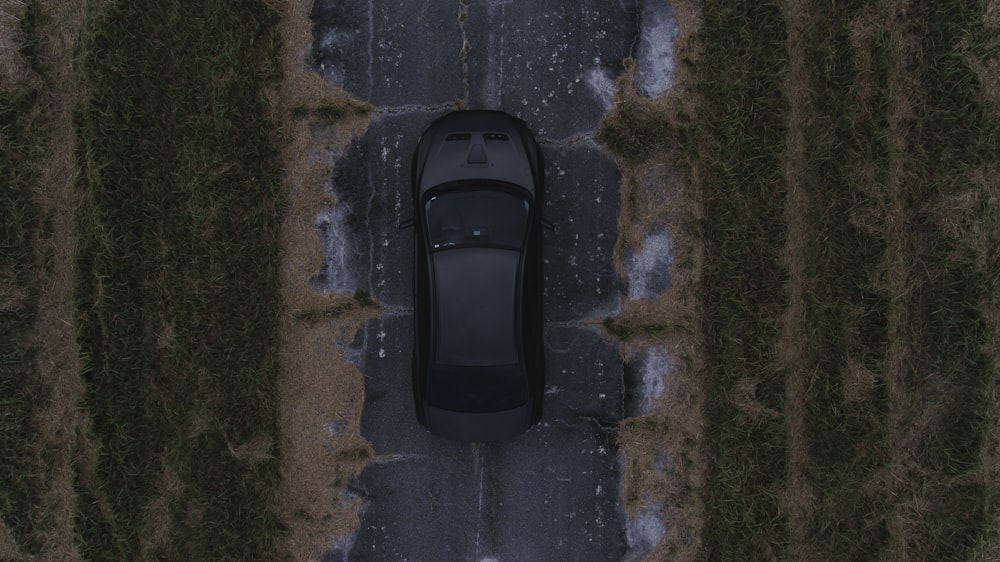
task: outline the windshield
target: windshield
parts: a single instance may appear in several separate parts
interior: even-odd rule
[[[513,248],[520,248],[525,237],[529,208],[528,200],[503,191],[486,189],[447,192],[430,198],[425,204],[425,210],[432,249],[466,246],[479,246]]]

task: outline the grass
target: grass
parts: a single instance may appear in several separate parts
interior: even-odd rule
[[[372,297],[369,292],[362,289],[357,289],[354,293],[351,301],[340,302],[336,304],[316,309],[299,310],[292,313],[292,317],[296,320],[310,321],[320,319],[337,318],[352,310],[370,308],[377,308],[378,304]]]
[[[981,4],[954,1],[911,6],[906,13],[883,14],[877,2],[809,3],[801,8],[804,28],[797,42],[787,43],[790,7],[774,2],[703,2],[702,23],[694,40],[700,49],[693,76],[698,112],[688,121],[673,115],[667,124],[634,99],[616,106],[598,137],[631,166],[663,154],[674,154],[703,206],[704,220],[696,223],[705,254],[701,289],[706,429],[704,445],[708,457],[701,556],[716,559],[792,558],[807,553],[818,559],[910,559],[959,560],[990,556],[985,545],[997,545],[998,519],[995,455],[997,411],[996,301],[1000,266],[993,255],[1000,232],[996,192],[1000,113],[973,61],[995,59],[1000,48]],[[791,330],[781,324],[793,294],[801,294],[802,320]],[[782,253],[794,239],[803,248],[794,278]],[[639,328],[608,318],[604,327],[622,339],[633,337]],[[803,88],[795,123],[785,84],[790,78]],[[789,500],[792,473],[801,473],[811,496]],[[805,412],[802,440],[793,439],[788,413],[797,408]],[[805,132],[802,147],[789,147],[792,125]],[[801,378],[805,395],[790,394],[787,380]],[[802,73],[791,77],[793,56],[802,57]],[[797,349],[792,362],[776,354],[778,348]],[[786,159],[795,148],[803,159],[793,165]],[[791,198],[789,181],[805,195]]]
[[[264,1],[238,4],[146,1],[110,3],[87,15],[82,66],[84,92],[77,118],[82,204],[78,214],[77,305],[79,340],[84,361],[85,408],[92,420],[92,439],[99,449],[95,467],[82,466],[77,481],[79,511],[75,524],[81,556],[94,560],[152,559],[245,560],[275,557],[283,531],[272,510],[272,496],[278,481],[277,377],[279,230],[283,201],[274,122],[264,89],[278,78],[278,13]]]
[[[890,408],[883,370],[888,354],[889,296],[872,282],[887,250],[887,236],[879,228],[853,220],[858,216],[880,216],[889,197],[875,194],[888,182],[890,161],[888,135],[879,128],[888,123],[890,106],[885,73],[889,63],[884,48],[872,54],[872,61],[883,70],[872,77],[870,92],[862,98],[855,93],[861,76],[849,38],[851,22],[862,15],[863,3],[858,2],[843,9],[819,8],[805,33],[813,37],[813,44],[803,51],[808,74],[801,79],[816,87],[807,105],[810,110],[805,129],[822,128],[830,133],[807,137],[805,151],[808,156],[800,183],[805,191],[822,195],[813,198],[805,211],[807,228],[804,273],[810,284],[804,321],[811,329],[797,338],[805,356],[799,371],[811,373],[813,394],[806,407],[806,437],[810,462],[803,470],[817,497],[815,519],[807,530],[808,542],[820,552],[855,558],[880,551],[887,545],[890,504],[864,490],[863,484],[872,480],[889,461],[889,449],[880,445]],[[852,377],[851,368],[878,374],[863,397],[850,399],[844,384]],[[865,178],[861,171],[868,168],[873,177]]]
[[[653,107],[650,103],[635,97],[625,97],[617,102],[609,116],[601,121],[595,135],[599,142],[629,162],[638,163],[646,161],[663,146],[676,141],[680,130],[673,126],[667,116]]]
[[[970,67],[964,49],[986,57],[997,55],[996,30],[984,26],[984,7],[955,1],[917,7],[912,15],[911,31],[925,63],[912,70],[918,88],[913,94],[916,118],[924,126],[914,129],[907,139],[916,168],[907,188],[910,234],[906,239],[892,241],[894,251],[908,260],[907,287],[912,289],[901,300],[902,312],[892,315],[891,330],[912,343],[915,354],[901,381],[921,405],[942,410],[942,415],[930,430],[917,432],[913,455],[922,477],[935,485],[929,490],[912,482],[904,490],[915,497],[927,497],[932,506],[929,515],[916,521],[912,542],[927,549],[932,559],[966,558],[984,533],[997,534],[997,481],[971,479],[989,466],[984,454],[996,425],[997,349],[989,347],[997,326],[991,326],[991,307],[995,305],[1000,263],[990,257],[1000,236],[1000,210],[988,184],[997,178],[997,156],[1000,152],[1000,111],[984,103],[984,85]],[[957,202],[972,198],[976,203],[955,210]],[[973,178],[980,173],[993,180],[979,181]]]
[[[361,308],[372,308],[378,306],[376,302],[368,291],[361,289],[357,289],[353,295],[355,301]]]
[[[30,69],[37,75],[43,75],[45,70],[40,53],[40,49],[43,39],[38,30],[45,20],[46,16],[37,1],[30,0],[24,3],[19,23],[19,36],[17,42],[19,53]]]
[[[295,117],[301,118],[313,116],[317,123],[326,125],[331,124],[349,116],[364,116],[370,113],[374,109],[369,103],[350,100],[341,100],[339,101],[328,101],[319,103],[314,107],[310,107],[303,105],[298,105],[292,108],[292,112]]]
[[[680,327],[667,324],[655,323],[642,323],[628,322],[616,317],[606,317],[601,323],[604,329],[611,335],[621,340],[625,341],[642,336],[654,336],[665,333],[672,330],[683,329]]]
[[[36,254],[34,241],[43,233],[45,225],[32,193],[38,179],[36,171],[41,155],[35,142],[43,125],[40,115],[40,92],[31,86],[5,86],[0,92],[0,223],[4,232],[0,244],[0,331],[5,335],[0,342],[0,445],[4,458],[0,472],[0,518],[10,531],[20,552],[27,555],[39,554],[41,546],[34,531],[44,486],[45,460],[35,444],[39,441],[38,431],[33,419],[37,407],[47,399],[47,388],[32,374],[36,354],[30,339],[36,315],[36,281],[44,265]],[[32,45],[37,40],[27,19],[22,19],[21,44]]]
[[[781,84],[785,74],[785,31],[779,4],[771,2],[709,2],[703,7],[705,17],[699,40],[704,47],[699,78],[703,116],[693,129],[685,150],[699,168],[704,217],[701,228],[705,259],[701,290],[705,359],[706,437],[709,466],[706,480],[704,550],[716,559],[785,558],[789,524],[779,502],[786,471],[786,443],[782,419],[772,413],[784,410],[784,378],[772,368],[778,329],[777,317],[785,303],[784,287],[786,276],[779,257],[786,233],[779,204],[785,197],[782,158],[786,128]],[[749,398],[758,408],[741,408],[736,399],[746,384],[751,390]]]
[[[996,224],[995,205],[969,210],[965,226],[950,234],[941,227],[949,198],[979,191],[978,198],[986,204],[990,196],[966,181],[967,175],[994,160],[1000,146],[981,132],[997,117],[978,103],[980,85],[956,49],[982,23],[982,13],[968,3],[954,3],[940,9],[917,9],[891,27],[881,29],[866,48],[867,68],[860,68],[849,35],[852,23],[865,15],[866,2],[851,6],[815,7],[806,58],[812,92],[808,128],[828,131],[809,138],[803,188],[815,195],[807,211],[809,253],[806,262],[809,291],[805,324],[811,329],[799,339],[807,354],[804,369],[812,378],[806,418],[809,464],[803,469],[817,497],[806,540],[823,555],[855,558],[914,549],[933,559],[965,559],[990,526],[989,505],[997,491],[994,485],[969,481],[982,469],[984,445],[992,430],[988,414],[996,364],[984,351],[989,340],[987,313],[996,272],[985,266],[986,253],[972,224]],[[893,126],[893,109],[917,106],[914,128],[902,131]],[[852,369],[873,374],[863,397],[849,395]],[[924,62],[908,68],[897,56],[908,40]],[[926,513],[900,515],[904,501],[926,502]],[[890,82],[896,65],[912,77],[905,87]],[[910,473],[903,481],[883,482],[902,462]],[[926,428],[920,426],[928,411],[941,411]],[[902,230],[886,223],[894,214],[904,222]],[[910,264],[902,272],[888,273],[899,262]],[[901,523],[911,530],[899,533]]]

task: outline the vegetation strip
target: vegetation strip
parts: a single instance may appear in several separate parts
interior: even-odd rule
[[[235,4],[167,1],[91,3],[84,38],[82,68],[84,99],[77,118],[82,204],[78,214],[77,307],[86,394],[83,406],[89,414],[98,451],[94,465],[83,464],[78,471],[79,510],[76,527],[81,555],[87,559],[249,560],[272,557],[283,530],[272,512],[272,498],[278,479],[276,375],[280,299],[278,289],[278,238],[283,199],[272,113],[264,90],[278,78],[278,13],[264,1]]]
[[[703,376],[706,387],[706,438],[709,465],[706,480],[704,550],[716,559],[750,559],[783,558],[788,541],[788,523],[780,502],[786,474],[786,434],[783,422],[784,377],[773,369],[775,345],[779,330],[778,317],[784,306],[786,273],[779,258],[786,235],[781,206],[786,197],[782,154],[786,135],[786,102],[781,92],[786,68],[785,43],[786,31],[780,6],[773,2],[706,2],[703,6],[704,20],[699,34],[702,51],[697,78],[701,105],[687,147],[692,167],[697,167],[704,210],[701,232],[704,245],[704,270],[701,290],[705,361]]]
[[[887,248],[885,235],[863,218],[879,216],[885,199],[878,191],[886,184],[888,157],[887,137],[878,130],[887,120],[885,76],[859,67],[850,40],[851,25],[863,16],[864,1],[836,8],[812,2],[805,10],[810,15],[804,34],[810,41],[799,47],[805,60],[805,79],[810,86],[804,126],[808,131],[823,130],[829,134],[806,136],[804,150],[806,158],[800,186],[810,199],[800,211],[805,218],[802,236],[804,245],[802,290],[805,310],[801,333],[785,335],[801,350],[802,361],[794,375],[807,381],[805,428],[806,461],[802,469],[813,496],[812,521],[801,521],[810,550],[822,556],[864,557],[876,551],[885,525],[877,503],[864,485],[886,461],[884,448],[876,446],[889,406],[879,371],[887,353],[887,323],[889,299],[871,283]],[[884,53],[876,53],[871,62],[885,68]]]
[[[989,540],[996,549],[998,532],[997,428],[998,352],[996,336],[996,306],[1000,263],[994,257],[1000,235],[1000,208],[997,198],[1000,111],[985,92],[997,85],[982,82],[987,76],[975,72],[973,61],[994,58],[1000,50],[996,17],[989,26],[986,5],[952,0],[930,4],[915,2],[896,13],[890,37],[894,114],[889,118],[896,141],[890,151],[894,223],[881,225],[890,234],[884,271],[891,271],[888,284],[878,277],[876,286],[891,288],[887,328],[891,348],[883,368],[892,402],[883,444],[892,457],[870,486],[883,491],[879,499],[889,504],[886,513],[889,549],[897,554],[917,550],[931,559],[989,558]]]
[[[32,78],[21,83],[5,83],[0,91],[0,222],[3,232],[0,250],[0,331],[5,335],[0,342],[0,451],[4,451],[0,471],[0,523],[13,539],[15,548],[23,555],[38,555],[42,546],[33,526],[44,514],[39,513],[47,459],[39,453],[35,445],[40,439],[35,421],[36,409],[47,400],[47,389],[33,373],[36,351],[31,340],[32,327],[37,315],[38,280],[44,275],[45,258],[35,253],[36,241],[45,235],[45,222],[32,194],[38,180],[37,168],[41,155],[35,140],[43,134],[42,107],[37,75],[32,68]],[[37,42],[31,18],[22,17],[18,31],[21,55],[31,67],[37,62],[33,49]]]
[[[956,8],[932,17],[894,2],[857,2],[833,6],[809,3],[808,43],[802,44],[809,93],[803,125],[807,131],[824,131],[807,137],[801,188],[807,195],[803,236],[805,316],[801,334],[785,334],[804,353],[795,375],[806,380],[806,458],[802,466],[814,504],[802,509],[805,546],[813,557],[858,559],[877,555],[899,558],[916,551],[935,559],[966,559],[987,535],[989,504],[997,489],[980,480],[990,428],[990,384],[995,388],[995,362],[984,354],[989,337],[984,314],[989,305],[990,272],[978,225],[997,224],[995,201],[968,179],[970,171],[981,170],[998,147],[976,131],[991,119],[978,105],[977,80],[955,50],[965,40],[974,46],[982,14]],[[958,196],[984,202],[982,209],[962,209],[962,227],[946,233],[941,214]],[[931,92],[948,83],[948,97],[934,102]],[[951,166],[940,166],[940,154],[961,154]],[[951,114],[947,126],[931,117]],[[913,119],[920,127],[903,126],[901,119]],[[942,291],[949,295],[946,302],[930,296]]]

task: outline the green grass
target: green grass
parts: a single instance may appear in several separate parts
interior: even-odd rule
[[[31,194],[38,179],[36,171],[40,156],[37,143],[42,125],[39,115],[40,93],[32,88],[0,88],[0,223],[3,235],[0,245],[0,330],[4,335],[0,342],[0,448],[3,452],[3,461],[0,465],[0,517],[12,533],[19,550],[24,554],[38,554],[41,546],[33,532],[44,488],[45,463],[36,447],[39,437],[33,418],[36,409],[46,401],[47,389],[34,374],[35,351],[30,340],[36,313],[37,280],[41,270],[34,249],[34,240],[42,234],[44,222]]]
[[[353,295],[355,301],[361,308],[372,308],[378,306],[376,302],[368,291],[361,289],[357,289]]]
[[[656,323],[638,323],[630,322],[614,317],[606,317],[601,323],[605,330],[611,335],[621,340],[626,341],[641,336],[654,336],[666,333],[673,330],[682,330],[683,327],[666,324]]]
[[[786,475],[786,438],[783,420],[784,376],[773,369],[775,343],[779,335],[778,317],[784,306],[786,274],[779,260],[786,234],[781,205],[785,198],[782,155],[786,133],[785,104],[781,90],[786,69],[785,31],[780,4],[772,2],[716,2],[703,4],[704,21],[697,37],[704,52],[696,65],[700,113],[690,123],[684,115],[670,118],[656,110],[650,102],[625,98],[602,123],[596,138],[631,165],[641,163],[653,156],[680,147],[677,165],[690,173],[696,168],[705,220],[685,217],[686,223],[704,243],[705,263],[701,288],[705,365],[700,375],[706,391],[706,451],[709,462],[706,484],[703,550],[710,559],[733,560],[784,558],[789,526],[780,502]],[[603,326],[622,340],[647,331],[661,333],[661,326],[630,326],[609,318]],[[741,410],[736,401],[749,383],[760,412]]]
[[[880,445],[889,424],[889,404],[882,369],[887,356],[890,297],[876,288],[872,282],[886,255],[888,241],[881,229],[857,225],[851,217],[862,213],[878,217],[888,212],[889,196],[883,192],[891,163],[886,127],[890,105],[885,47],[872,54],[873,66],[882,71],[873,75],[872,93],[860,99],[855,85],[860,78],[849,36],[851,22],[863,12],[864,1],[842,6],[816,6],[806,33],[811,42],[804,51],[807,74],[803,78],[811,87],[805,131],[824,130],[823,135],[807,135],[805,149],[807,156],[800,187],[810,196],[805,212],[807,227],[804,273],[808,280],[804,325],[809,329],[800,339],[806,365],[799,366],[802,377],[808,373],[812,395],[806,406],[806,435],[810,460],[803,473],[817,495],[815,518],[807,531],[809,544],[826,555],[856,559],[870,556],[886,547],[891,504],[864,486],[888,463],[891,449]],[[843,384],[850,359],[877,375],[872,396],[860,401],[847,400]],[[875,170],[870,186],[863,179],[862,168]]]
[[[37,241],[46,237],[47,221],[32,195],[39,180],[38,170],[45,157],[41,145],[46,133],[44,93],[38,89],[41,67],[38,53],[41,40],[38,30],[40,15],[36,2],[27,2],[20,13],[16,39],[20,54],[28,68],[29,76],[24,84],[5,84],[0,91],[0,220],[3,236],[0,240],[0,332],[4,335],[0,342],[0,449],[3,453],[3,461],[0,465],[0,518],[11,532],[18,551],[24,555],[38,555],[43,547],[36,527],[45,525],[47,516],[42,510],[47,468],[46,452],[38,447],[41,440],[35,420],[36,412],[47,401],[49,390],[37,377],[34,365],[38,357],[30,337],[36,320],[38,285],[47,270],[46,258]]]
[[[781,204],[785,198],[782,159],[786,130],[782,84],[785,71],[785,30],[779,5],[772,2],[707,2],[700,37],[704,49],[699,71],[699,95],[704,106],[685,146],[692,161],[699,169],[704,218],[701,228],[705,259],[701,293],[704,310],[703,329],[705,340],[706,435],[709,466],[706,478],[704,549],[714,560],[785,558],[789,524],[779,502],[786,472],[786,439],[781,417],[741,410],[734,401],[741,385],[753,384],[753,398],[768,411],[783,411],[784,377],[774,370],[774,345],[779,333],[778,316],[784,305],[786,274],[779,260],[786,233]]]
[[[941,224],[948,197],[969,189],[968,174],[994,160],[1000,146],[983,133],[1000,125],[980,103],[979,84],[957,52],[958,44],[981,23],[982,12],[966,2],[912,11],[908,20],[898,24],[903,32],[920,40],[921,64],[906,68],[915,78],[911,91],[892,90],[888,81],[895,38],[885,31],[871,43],[871,90],[862,97],[854,87],[859,73],[848,37],[851,21],[866,5],[860,1],[853,6],[815,7],[807,57],[812,93],[808,129],[827,132],[810,137],[803,189],[814,195],[807,217],[811,228],[806,272],[810,285],[806,324],[811,329],[802,344],[808,350],[806,370],[814,376],[806,417],[810,462],[804,471],[818,497],[807,539],[820,553],[854,559],[893,551],[890,527],[901,496],[927,500],[927,512],[914,520],[915,529],[902,540],[932,559],[966,559],[990,523],[989,506],[997,488],[967,480],[979,471],[985,439],[990,435],[989,394],[996,367],[984,352],[990,334],[985,316],[997,271],[975,265],[986,258],[980,250],[960,247],[974,242],[972,230],[950,235]],[[911,400],[894,408],[910,410],[896,415],[886,387],[889,351],[892,344],[908,346],[914,352],[897,381]],[[849,358],[877,376],[867,401],[848,400],[842,387]],[[892,145],[888,123],[893,105],[913,101],[918,108],[915,126]],[[888,487],[872,486],[880,472],[903,460],[910,463],[910,480]],[[894,258],[909,262],[905,295],[881,280]],[[907,225],[900,235],[886,223],[902,197]],[[996,210],[985,206],[966,217],[970,223],[996,224]],[[930,409],[943,412],[930,428],[920,428],[919,421]],[[907,162],[903,177],[890,177],[898,160]],[[888,191],[890,181],[898,182],[899,194]],[[912,449],[900,449],[903,440],[915,442]]]
[[[34,0],[30,0],[24,3],[23,10],[20,16],[17,42],[19,53],[27,64],[31,71],[38,75],[43,75],[45,70],[40,51],[44,37],[38,30],[47,18],[38,2]]]
[[[991,397],[997,386],[996,348],[991,350],[990,306],[996,302],[1000,265],[994,254],[1000,238],[1000,209],[987,184],[972,180],[978,171],[997,177],[1000,148],[1000,111],[984,103],[983,85],[968,64],[964,49],[994,59],[998,53],[996,31],[983,26],[984,6],[954,0],[919,6],[912,12],[912,31],[919,39],[923,63],[914,70],[919,89],[916,119],[923,125],[914,129],[908,143],[917,168],[907,180],[912,214],[910,225],[912,236],[901,249],[919,265],[909,270],[914,289],[903,298],[905,324],[892,327],[914,345],[915,357],[904,384],[924,399],[924,404],[944,409],[938,425],[919,435],[916,456],[927,479],[940,485],[927,493],[933,507],[916,531],[932,559],[966,558],[985,531],[996,524],[998,483],[969,481],[986,461],[982,454],[995,426],[996,407]],[[951,210],[954,199],[972,193],[979,202],[955,217]]]
[[[265,2],[206,3],[169,1],[110,2],[98,13],[88,13],[82,64],[84,97],[76,118],[82,201],[77,220],[78,240],[76,300],[86,393],[83,405],[93,421],[92,438],[100,448],[93,481],[81,471],[77,487],[79,511],[75,523],[81,555],[90,560],[182,559],[189,560],[243,560],[273,558],[283,530],[272,511],[272,495],[278,481],[277,377],[279,227],[284,203],[273,119],[263,89],[278,77],[278,13]],[[240,446],[252,442],[272,443],[265,460],[238,454]]]
[[[959,2],[913,10],[903,30],[920,40],[919,65],[890,60],[891,38],[886,31],[871,44],[871,91],[861,98],[856,57],[849,39],[850,25],[871,2],[830,5],[817,3],[809,8],[808,44],[803,46],[808,76],[806,163],[801,188],[807,193],[806,332],[796,336],[806,358],[800,375],[810,377],[806,424],[809,464],[802,468],[816,496],[805,539],[812,549],[830,558],[857,559],[880,555],[903,556],[890,541],[890,525],[906,497],[927,501],[927,512],[915,517],[916,531],[894,539],[933,559],[964,559],[996,522],[996,486],[974,481],[991,428],[990,388],[995,388],[996,360],[986,354],[991,331],[986,317],[998,270],[974,238],[973,224],[997,224],[997,208],[980,185],[980,205],[967,213],[964,232],[948,232],[942,223],[949,196],[969,190],[970,171],[994,168],[998,152],[996,111],[982,106],[981,86],[960,54],[959,45],[971,35],[981,48],[989,35],[982,27],[982,7]],[[766,4],[708,4],[699,40],[705,50],[699,66],[701,117],[687,145],[688,165],[698,168],[704,206],[705,275],[701,294],[705,312],[708,447],[711,468],[707,477],[705,551],[723,559],[784,556],[789,522],[778,501],[786,473],[785,431],[780,417],[746,416],[731,399],[737,382],[752,381],[759,404],[778,414],[783,413],[783,373],[775,369],[774,347],[787,278],[777,253],[784,246],[782,154],[788,107],[779,81],[787,69],[782,18]],[[896,409],[915,408],[896,417],[884,383],[891,345],[914,350],[900,382],[913,403],[895,404]],[[915,123],[904,124],[906,154],[893,153],[888,122],[893,104],[916,100]],[[876,374],[875,383],[867,400],[848,400],[842,383],[850,360]],[[896,257],[910,264],[905,295],[895,295],[882,279]],[[875,485],[880,472],[913,458],[908,479],[888,489]],[[914,92],[893,91],[888,83],[891,64],[901,64],[916,77]],[[886,222],[901,197],[908,221],[900,236]],[[885,188],[899,158],[908,163],[897,194]],[[929,430],[917,424],[928,408],[942,411]],[[911,437],[917,443],[912,451],[893,441]]]

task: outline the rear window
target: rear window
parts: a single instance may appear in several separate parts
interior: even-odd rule
[[[510,248],[516,249],[522,246],[526,234],[529,209],[529,204],[526,199],[503,191],[482,189],[446,192],[432,197],[425,202],[425,211],[432,249],[444,249],[452,247],[473,246]]]
[[[432,368],[428,381],[426,400],[433,406],[444,409],[463,412],[492,412],[512,409],[528,402],[529,398],[526,376],[516,365],[485,368],[459,368],[438,365]]]

